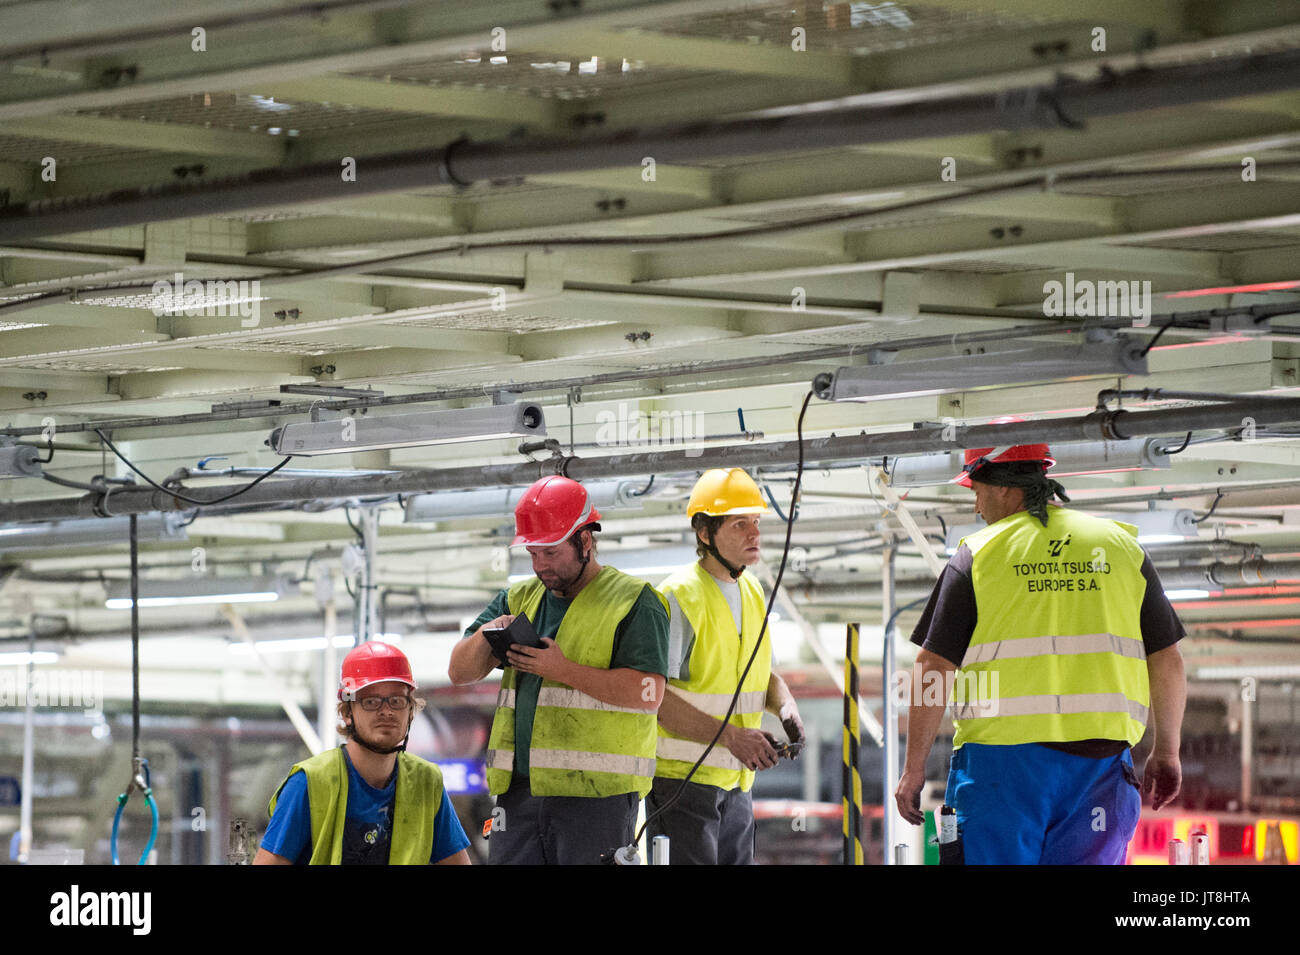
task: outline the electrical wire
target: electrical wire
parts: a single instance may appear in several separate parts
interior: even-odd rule
[[[1168,455],[1174,455],[1182,452],[1189,446],[1192,436],[1192,432],[1190,431],[1186,433],[1186,437],[1183,443],[1176,450],[1165,449],[1165,453]]]
[[[1215,511],[1219,503],[1226,494],[1221,490],[1217,492],[1216,497],[1206,514],[1199,518],[1194,518],[1192,522],[1198,524],[1208,519]]]
[[[793,520],[787,526],[782,558],[765,610],[764,616],[754,648],[740,677],[728,707],[713,738],[688,772],[672,795],[659,807],[648,815],[632,841],[633,846],[639,843],[651,821],[669,809],[682,795],[687,784],[719,741],[729,725],[745,681],[762,646],[767,630],[772,608],[783,578],[788,559],[793,529]],[[813,393],[811,389],[806,395],[797,422],[798,461],[791,499],[793,513],[793,502],[798,499],[804,468],[804,453],[803,422]]]
[[[152,487],[181,501],[202,507],[222,503],[245,493],[278,471],[290,462],[292,456],[287,456],[279,463],[254,479],[249,484],[230,493],[210,500],[202,500],[190,497],[177,491],[165,487],[159,484],[145,474],[123,455],[102,430],[95,429],[95,433],[114,455],[136,474]]]
[[[1146,357],[1151,350],[1162,336],[1172,327],[1175,322],[1176,318],[1172,318],[1166,323],[1160,329],[1151,339],[1140,353],[1139,357]]]

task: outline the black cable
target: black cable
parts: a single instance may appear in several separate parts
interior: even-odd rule
[[[139,650],[139,637],[140,633],[138,608],[139,602],[139,580],[137,515],[132,513],[129,517],[129,536],[131,575],[130,579],[131,609],[132,683],[132,765],[133,779],[136,762],[140,756],[139,738],[140,734]]]
[[[1192,435],[1192,431],[1188,431],[1184,443],[1175,450],[1166,449],[1166,455],[1174,455],[1182,452],[1189,446]]]
[[[1144,358],[1169,328],[1172,327],[1176,320],[1175,318],[1171,318],[1166,324],[1161,327],[1159,331],[1155,334],[1138,356]]]
[[[945,543],[948,535],[948,529],[946,523],[940,514],[936,514],[936,519],[939,521],[943,535],[944,535]]]
[[[76,489],[99,493],[104,491],[103,487],[87,483],[75,481],[57,476],[48,472],[42,472],[41,477],[45,480],[55,484]]]
[[[1206,514],[1199,518],[1194,518],[1192,522],[1198,524],[1208,519],[1215,511],[1219,503],[1226,494],[1221,490],[1217,492],[1216,497]]]
[[[640,497],[645,495],[650,490],[654,483],[656,476],[652,474],[649,480],[645,486],[639,490],[635,491],[629,491],[628,494],[632,497]]]
[[[195,499],[181,493],[158,484],[141,471],[121,453],[103,431],[95,429],[102,442],[131,470],[152,487],[181,501],[203,507],[225,502],[246,492],[290,463],[291,457],[287,456],[279,463],[254,479],[249,484],[230,493],[210,500]]]
[[[680,798],[687,784],[703,763],[728,727],[744,683],[763,644],[772,608],[779,590],[787,564],[793,528],[793,521],[787,523],[787,529],[782,558],[767,604],[758,638],[744,670],[739,679],[727,710],[721,719],[718,731],[683,779],[675,792],[657,809],[647,817],[632,841],[634,846],[640,842],[651,820],[665,812]],[[804,467],[803,421],[813,393],[811,389],[806,395],[797,421],[798,460],[791,500],[792,504],[798,499]]]

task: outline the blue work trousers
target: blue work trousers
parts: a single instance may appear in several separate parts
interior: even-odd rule
[[[1036,865],[1122,864],[1141,811],[1141,797],[1129,750],[1101,759],[1073,755],[1038,744],[996,745],[967,743],[952,753],[945,803],[956,809],[966,864]]]

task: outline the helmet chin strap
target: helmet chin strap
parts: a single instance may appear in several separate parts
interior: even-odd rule
[[[714,533],[711,528],[708,533],[708,542],[706,545],[706,549],[729,573],[733,581],[738,579],[745,569],[744,565],[735,566],[730,563],[723,557],[716,547]]]
[[[410,726],[408,722],[408,731],[400,743],[392,747],[380,747],[366,740],[354,721],[349,724],[351,731],[351,737],[364,748],[378,755],[387,755],[405,751],[409,736]]]

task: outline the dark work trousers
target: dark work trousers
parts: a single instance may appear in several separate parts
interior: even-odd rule
[[[497,797],[497,808],[504,812],[494,814],[494,827],[489,836],[489,865],[593,865],[601,863],[601,855],[632,843],[639,799],[636,792],[606,797],[535,797],[530,792],[528,778],[515,775],[507,792]]]
[[[669,836],[669,861],[673,865],[754,865],[755,826],[751,794],[736,788],[729,791],[688,781],[681,795],[667,811],[650,821],[647,830],[649,839],[661,834]],[[668,801],[682,784],[682,780],[656,777],[646,800],[647,818]]]

